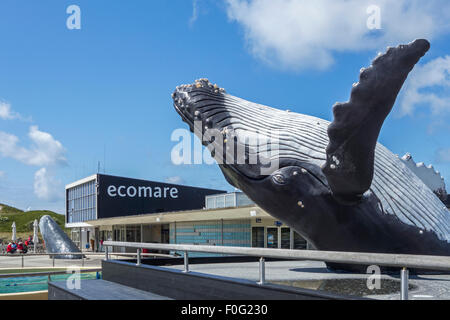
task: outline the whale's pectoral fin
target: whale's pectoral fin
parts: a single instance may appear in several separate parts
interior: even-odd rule
[[[384,121],[392,109],[398,94],[411,70],[430,48],[429,42],[425,40],[417,40],[407,45],[401,45],[395,48],[389,48],[386,53],[378,56],[369,68],[361,70],[360,81],[352,87],[350,102],[336,104],[333,109],[334,121],[328,128],[328,133],[330,141],[327,150],[327,161],[322,169],[326,176],[331,189],[336,197],[351,201],[359,199],[370,187],[373,179],[375,149],[380,131]]]

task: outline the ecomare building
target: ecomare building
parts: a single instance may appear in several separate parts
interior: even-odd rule
[[[72,240],[83,250],[103,251],[102,242],[108,240],[131,242],[185,244],[296,249],[306,248],[306,241],[290,228],[272,217],[256,205],[242,192],[227,193],[223,191],[142,180],[100,174],[96,174],[66,186],[66,227],[70,229]]]

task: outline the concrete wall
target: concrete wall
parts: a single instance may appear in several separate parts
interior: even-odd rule
[[[163,268],[155,266],[136,266],[135,264],[115,261],[102,261],[103,279],[109,281],[174,299],[181,300],[290,300],[294,299],[311,300],[352,299],[351,297],[340,296],[304,289],[294,288],[269,284],[261,286],[252,281],[235,279],[202,274],[193,272],[189,273],[184,273],[178,270]]]

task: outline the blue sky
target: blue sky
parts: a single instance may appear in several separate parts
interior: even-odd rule
[[[64,185],[97,172],[98,160],[109,174],[161,181],[174,181],[189,185],[231,190],[216,165],[174,166],[169,153],[176,143],[169,140],[174,129],[186,128],[172,107],[171,94],[176,86],[205,76],[232,94],[256,102],[332,120],[331,108],[335,102],[348,100],[352,83],[357,81],[360,67],[368,66],[379,50],[421,37],[431,39],[432,48],[403,90],[394,111],[385,123],[379,141],[400,156],[409,151],[416,161],[433,165],[450,182],[450,111],[449,98],[450,48],[449,25],[450,9],[447,1],[431,1],[419,6],[420,1],[317,1],[315,7],[303,1],[271,0],[206,0],[136,1],[74,0],[24,1],[0,0],[0,201],[24,209],[49,209],[64,213]],[[369,30],[365,23],[370,15],[364,10],[373,2],[381,8],[381,30]],[[69,30],[66,25],[68,5],[77,4],[81,10],[81,30]]]

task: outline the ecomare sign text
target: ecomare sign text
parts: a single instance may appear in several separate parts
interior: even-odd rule
[[[120,186],[110,185],[107,189],[107,194],[111,197],[119,197],[126,198],[124,197],[137,198],[168,198],[177,199],[179,195],[178,188],[174,187],[155,187],[141,186],[137,187],[133,186]]]

